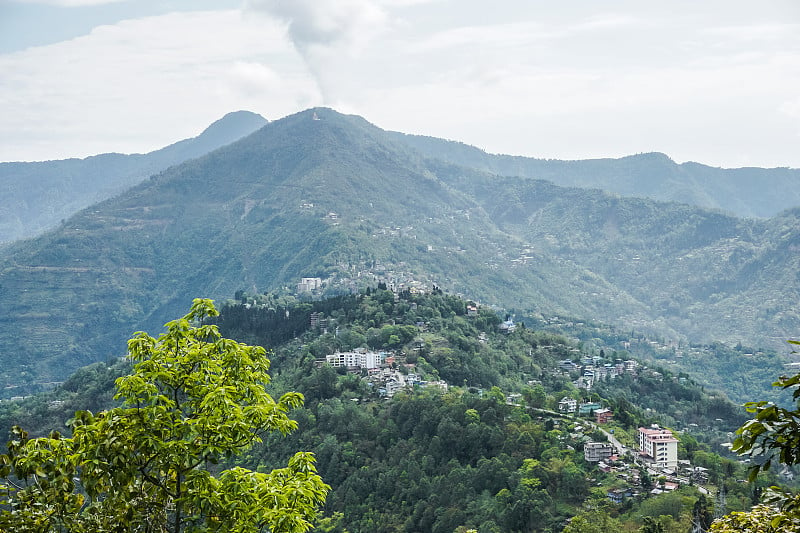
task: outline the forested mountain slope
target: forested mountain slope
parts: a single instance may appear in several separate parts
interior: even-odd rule
[[[800,169],[784,168],[765,169],[752,167],[729,169],[711,167],[693,162],[677,164],[666,155],[659,153],[645,153],[614,159],[613,158],[569,161],[489,154],[479,149],[462,143],[429,137],[392,133],[395,138],[413,147],[429,157],[505,176],[518,176],[551,181],[557,185],[601,189],[624,196],[648,198],[661,201],[678,202],[706,208],[723,210],[741,217],[769,218],[787,209],[800,206]]]
[[[564,371],[563,360],[591,360],[595,368],[629,355],[586,348],[561,336],[522,326],[508,333],[498,327],[502,320],[490,309],[435,290],[425,295],[370,288],[357,294],[306,303],[287,296],[239,294],[239,300],[224,306],[217,323],[226,337],[271,347],[272,395],[295,389],[305,395],[305,408],[292,412],[300,428],[287,438],[273,436],[234,462],[242,466],[268,471],[298,449],[315,452],[319,472],[332,489],[317,531],[385,532],[416,531],[452,532],[463,526],[486,531],[561,531],[570,516],[590,507],[611,530],[637,530],[647,516],[659,520],[667,532],[685,531],[692,519],[711,520],[713,505],[695,486],[712,491],[725,484],[728,510],[745,509],[751,502],[752,488],[735,480],[744,476],[744,466],[715,454],[728,432],[744,420],[742,411],[719,394],[706,392],[690,378],[640,364],[635,371],[608,377],[590,390],[576,388],[572,383],[582,370]],[[671,494],[647,495],[658,482],[628,457],[615,463],[616,472],[604,473],[597,464],[584,460],[583,443],[606,438],[586,416],[555,414],[558,402],[566,396],[613,409],[616,421],[604,426],[630,447],[639,426],[656,423],[682,430],[680,457],[706,469],[708,480],[689,483]],[[71,409],[109,406],[113,377],[128,370],[121,364],[110,367],[100,363],[76,373],[58,390],[26,401],[0,403],[0,426],[22,423],[37,434],[61,428]],[[355,348],[386,352],[380,372],[333,367],[318,362],[334,352]],[[378,384],[382,374],[404,376],[407,385],[388,397]],[[611,490],[629,495],[616,504],[608,500]]]
[[[379,279],[395,284],[436,286],[492,304],[548,314],[566,314],[658,334],[669,338],[777,346],[800,329],[794,304],[800,292],[797,265],[798,226],[793,212],[765,221],[744,220],[680,204],[618,198],[601,191],[559,187],[545,181],[503,177],[430,159],[360,118],[318,108],[289,116],[217,151],[169,169],[114,198],[85,209],[48,234],[9,246],[0,265],[0,384],[13,387],[62,379],[65,371],[122,354],[131,329],[154,329],[198,294],[222,299],[241,289],[254,293],[294,285],[304,276],[321,277],[329,294],[348,292]]]
[[[14,162],[0,163],[0,244],[31,237],[55,226],[81,209],[112,196],[164,169],[202,155],[250,134],[268,122],[262,116],[253,113],[241,111],[229,114],[212,124],[197,137],[186,139],[156,151],[145,154],[103,154],[86,158],[37,162]]]
[[[607,303],[607,308],[591,318],[603,321],[614,315],[613,322],[653,333],[673,332],[671,337],[777,347],[796,334],[800,318],[797,308],[785,305],[786,298],[797,294],[800,257],[795,253],[800,247],[800,212],[792,209],[765,221],[743,219],[678,203],[659,203],[636,198],[622,198],[598,191],[558,187],[547,181],[465,175],[463,169],[441,167],[437,173],[451,185],[472,194],[502,230],[530,244],[530,254],[555,257],[605,280],[612,286],[621,288],[647,311],[637,316],[633,313],[615,316],[613,295],[586,295]]]
[[[37,239],[14,244],[7,252],[0,276],[0,307],[4,321],[0,337],[6,384],[19,385],[27,379],[51,380],[67,369],[124,353],[124,340],[131,328],[156,327],[195,294],[226,296],[241,288],[275,287],[295,282],[303,275],[327,275],[336,270],[348,272],[379,261],[397,263],[411,258],[426,247],[411,235],[395,239],[382,237],[380,232],[413,223],[421,213],[437,217],[435,237],[421,242],[444,247],[457,229],[476,241],[475,253],[490,245],[496,255],[498,244],[459,228],[454,215],[473,204],[443,184],[399,148],[379,144],[364,121],[320,111],[324,120],[314,120],[308,111],[279,121],[242,140],[202,158],[171,168],[119,196],[78,213],[60,228]],[[430,262],[440,270],[459,263],[454,257],[447,263]]]

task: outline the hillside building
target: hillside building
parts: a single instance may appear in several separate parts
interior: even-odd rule
[[[382,357],[381,354],[374,352],[338,352],[326,356],[326,361],[331,367],[337,367],[373,369],[380,367]]]
[[[606,408],[602,408],[594,411],[595,419],[597,424],[604,424],[610,422],[613,417],[613,411]]]
[[[297,292],[310,292],[322,288],[322,282],[321,278],[315,277],[313,278],[301,278],[301,282],[296,285]]]
[[[584,457],[587,462],[598,462],[606,460],[612,457],[615,452],[613,445],[607,442],[586,442],[584,445]]]
[[[515,332],[516,326],[512,319],[509,319],[500,324],[498,327],[501,333],[509,334]]]
[[[675,469],[678,464],[677,446],[679,441],[674,436],[670,430],[658,428],[647,428],[641,427],[638,429],[639,437],[639,447],[640,453],[645,460],[657,467]]]
[[[558,405],[558,411],[563,413],[567,413],[571,414],[576,412],[577,408],[577,400],[566,396],[562,398]]]
[[[601,404],[593,402],[587,402],[581,403],[578,407],[578,414],[581,416],[586,416],[592,414],[593,412],[602,408]]]

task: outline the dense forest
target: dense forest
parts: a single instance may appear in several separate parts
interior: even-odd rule
[[[300,428],[287,437],[271,436],[234,463],[264,472],[284,462],[297,450],[314,451],[320,475],[331,487],[317,531],[360,532],[454,532],[474,528],[481,532],[530,531],[578,531],[582,521],[610,524],[611,530],[634,531],[649,524],[668,532],[687,532],[693,522],[708,525],[715,513],[748,509],[758,498],[763,487],[776,481],[776,472],[761,476],[754,486],[737,481],[747,477],[745,466],[721,446],[747,415],[720,394],[711,394],[686,376],[640,362],[637,372],[597,379],[589,390],[574,385],[587,359],[597,366],[628,358],[630,354],[614,351],[607,354],[556,334],[520,324],[511,330],[501,328],[505,320],[493,310],[435,290],[425,294],[395,293],[382,287],[319,301],[301,301],[283,294],[249,295],[241,290],[215,320],[224,336],[271,349],[272,394],[295,390],[305,395],[305,406],[292,413]],[[35,435],[59,428],[75,409],[99,410],[111,405],[114,379],[131,369],[126,360],[83,368],[53,392],[0,405],[0,421],[5,429],[20,421]],[[585,459],[582,446],[588,441],[605,442],[609,430],[624,445],[634,447],[637,428],[651,423],[679,430],[679,458],[704,471],[703,477],[670,486],[670,479],[649,473],[626,455],[607,469]],[[365,369],[337,368],[322,363],[328,354],[355,349],[377,350],[390,360],[382,366],[409,379],[390,399]],[[566,397],[612,409],[615,419],[598,427],[590,415],[558,413],[559,401]],[[575,364],[575,369],[563,370],[565,360]]]

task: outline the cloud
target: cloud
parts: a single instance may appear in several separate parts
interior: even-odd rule
[[[126,0],[11,0],[17,3],[46,5],[62,7],[80,7],[101,5],[125,2]]]
[[[97,27],[88,35],[56,44],[0,55],[0,117],[0,161],[51,158],[88,155],[102,151],[148,151],[196,134],[229,111],[245,108],[273,119],[322,101],[314,83],[292,46],[285,40],[283,27],[267,20],[251,21],[234,11],[181,13],[125,21]]]
[[[741,25],[682,17],[664,18],[640,11],[623,14],[594,15],[590,13],[553,22],[534,18],[504,16],[500,22],[481,22],[469,17],[456,26],[440,26],[413,41],[399,41],[390,60],[383,46],[384,61],[393,65],[392,86],[371,86],[358,93],[358,111],[387,128],[461,140],[495,152],[566,158],[617,156],[646,151],[665,151],[678,161],[692,160],[724,166],[751,165],[798,165],[799,159],[786,147],[800,141],[796,119],[796,88],[800,86],[800,41],[790,25],[773,28],[779,37],[760,37],[762,29],[773,27],[759,20],[753,28],[740,13]]]
[[[286,23],[288,37],[306,62],[309,69],[316,78],[328,104],[335,104],[338,99],[335,70],[341,62],[351,60],[361,52],[368,43],[385,30],[388,20],[388,14],[379,3],[369,0],[248,0],[245,4],[245,10],[250,13],[259,13],[278,18]]]
[[[633,1],[606,6],[586,1],[558,8],[544,2],[507,2],[490,9],[477,0],[252,0],[239,10],[176,14],[124,21],[95,28],[90,35],[53,45],[0,55],[0,159],[26,158],[25,154],[76,155],[112,150],[147,150],[195,134],[227,111],[249,108],[272,119],[321,103],[365,117],[385,128],[462,140],[495,152],[562,158],[600,157],[658,150],[680,161],[689,159],[726,166],[741,164],[800,165],[797,88],[800,84],[800,33],[791,18],[742,6],[729,10],[680,10]]]
[[[376,2],[368,0],[250,0],[245,4],[248,10],[265,12],[288,22],[288,32],[292,41],[301,52],[305,53],[314,47],[340,45],[354,46],[363,45],[382,29],[386,22],[387,14]]]

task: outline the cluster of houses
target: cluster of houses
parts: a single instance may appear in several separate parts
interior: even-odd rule
[[[604,424],[610,422],[613,418],[613,413],[610,409],[604,408],[599,403],[593,402],[584,402],[579,404],[578,401],[570,397],[564,397],[559,401],[558,408],[559,412],[567,414],[573,414],[577,413],[580,416],[594,416],[595,420],[597,424]]]
[[[677,468],[679,464],[678,455],[678,440],[669,429],[653,426],[648,428],[642,427],[638,428],[638,446],[633,456],[636,463],[657,471]],[[584,446],[584,457],[587,462],[600,462],[608,460],[614,460],[619,457],[619,453],[624,451],[610,442],[587,442]]]
[[[615,472],[618,478],[626,484],[625,488],[616,488],[608,491],[607,498],[616,503],[621,503],[626,498],[634,497],[640,494],[642,471],[646,471],[650,479],[660,479],[659,483],[649,489],[649,493],[654,495],[675,490],[680,486],[692,483],[700,485],[709,482],[707,469],[700,467],[694,467],[687,461],[678,460],[678,440],[671,431],[655,426],[638,428],[638,441],[636,450],[626,450],[617,443],[605,442],[585,442],[584,447],[584,457],[587,462],[597,463],[600,470],[604,472]],[[621,461],[622,455],[627,455],[633,459],[633,463]]]
[[[563,373],[571,375],[579,374],[579,378],[572,382],[578,388],[590,390],[595,382],[595,381],[613,378],[626,374],[636,375],[639,363],[634,360],[624,360],[618,359],[613,363],[603,363],[604,359],[599,356],[585,356],[581,361],[580,365],[572,360],[567,359],[563,360],[558,363],[558,370]]]
[[[400,270],[395,270],[385,265],[378,263],[368,265],[364,264],[356,265],[340,264],[336,265],[342,270],[342,274],[335,274],[331,277],[324,279],[317,277],[305,277],[295,284],[295,292],[299,295],[310,293],[316,296],[322,294],[323,289],[328,290],[340,291],[344,290],[355,293],[367,286],[380,282],[385,283],[388,288],[396,292],[407,290],[412,293],[430,293],[431,280],[417,280],[414,274]]]
[[[346,368],[348,372],[362,374],[369,385],[382,397],[391,398],[399,391],[405,389],[435,387],[446,393],[449,385],[443,381],[425,381],[414,370],[416,365],[401,363],[405,372],[399,370],[396,357],[386,352],[374,352],[363,349],[348,352],[338,352],[326,356],[324,360],[317,361],[318,364],[327,364],[335,368]]]

